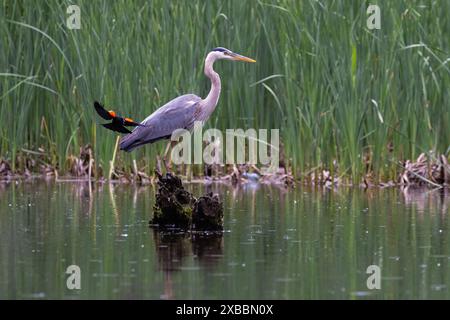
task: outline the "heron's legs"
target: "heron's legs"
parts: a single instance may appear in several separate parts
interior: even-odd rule
[[[176,143],[176,141],[169,141],[167,145],[164,153],[163,160],[166,171],[167,172],[171,172],[172,170],[171,163],[172,165],[171,152],[173,147]]]

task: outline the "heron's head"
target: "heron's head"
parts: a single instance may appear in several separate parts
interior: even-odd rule
[[[257,61],[239,54],[235,53],[228,49],[221,47],[217,47],[212,50],[209,55],[213,55],[215,59],[214,60],[220,59],[224,59],[238,61],[250,62],[253,63]]]

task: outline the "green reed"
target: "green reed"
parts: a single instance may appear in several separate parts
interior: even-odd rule
[[[289,162],[299,176],[319,168],[329,168],[358,181],[369,171],[382,180],[395,178],[399,169],[398,161],[415,157],[422,152],[448,153],[450,149],[449,74],[449,45],[450,23],[447,18],[450,1],[369,1],[381,7],[381,30],[368,30],[366,25],[368,1],[162,1],[76,1],[81,9],[81,30],[68,30],[66,8],[72,1],[47,1],[35,3],[20,1],[3,1],[0,6],[0,156],[13,161],[22,150],[44,149],[53,165],[64,171],[67,157],[78,153],[81,146],[90,143],[94,146],[96,165],[106,172],[113,153],[116,136],[98,125],[102,122],[92,109],[93,100],[100,100],[108,106],[136,119],[143,119],[158,107],[176,96],[191,92],[205,97],[210,84],[203,74],[203,59],[210,49],[220,45],[257,59],[257,64],[218,62],[215,69],[222,75],[223,90],[219,104],[207,126],[220,128],[279,128]],[[144,147],[130,154],[119,153],[118,163],[129,171],[134,158],[149,171],[166,145],[160,143]]]

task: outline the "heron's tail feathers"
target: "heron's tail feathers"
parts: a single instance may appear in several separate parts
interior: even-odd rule
[[[164,139],[169,139],[170,135],[166,136],[162,136],[153,138],[148,138],[144,139],[136,137],[135,132],[134,130],[132,133],[125,136],[121,138],[120,143],[120,150],[124,151],[129,152],[138,147],[145,144],[151,144],[157,141]]]
[[[139,139],[135,139],[137,138],[131,133],[121,138],[120,143],[120,150],[125,150],[123,151],[129,152],[136,148],[137,147],[145,143]]]

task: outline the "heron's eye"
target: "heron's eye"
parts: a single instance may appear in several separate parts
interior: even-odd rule
[[[225,51],[222,53],[225,55],[229,55],[229,53]]]

